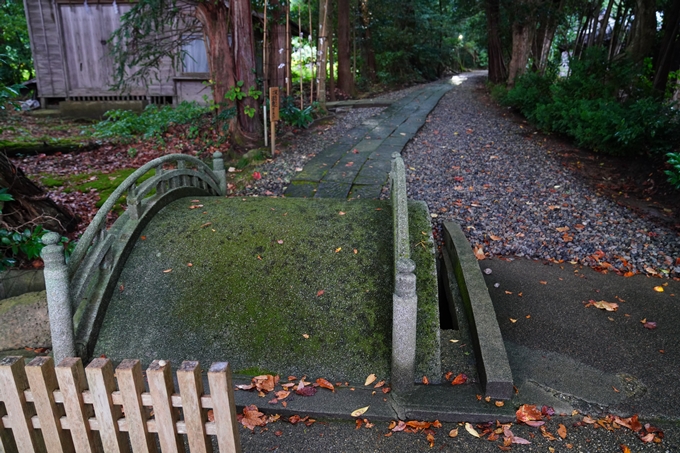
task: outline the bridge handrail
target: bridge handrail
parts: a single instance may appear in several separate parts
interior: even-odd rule
[[[138,180],[152,169],[158,169],[168,162],[187,162],[194,165],[211,179],[219,190],[218,194],[223,195],[226,190],[226,180],[223,176],[224,174],[222,156],[218,151],[213,156],[215,167],[218,161],[222,164],[222,168],[214,172],[208,165],[196,157],[180,154],[170,154],[151,160],[135,171],[113,192],[99,210],[85,232],[79,240],[77,245],[70,257],[68,265],[68,271],[70,278],[83,261],[94,240],[106,224],[108,214],[121,196],[132,188],[133,192]],[[135,193],[134,196],[145,195],[144,191],[140,193]]]

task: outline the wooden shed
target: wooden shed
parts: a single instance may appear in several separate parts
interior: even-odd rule
[[[208,61],[203,37],[199,36],[185,48],[187,54],[181,69],[172,68],[169,58],[160,70],[160,77],[149,80],[147,86],[140,86],[124,93],[111,91],[110,87],[114,72],[114,63],[109,51],[108,41],[111,35],[120,25],[120,17],[131,9],[132,2],[108,0],[23,0],[26,14],[38,88],[38,96],[42,107],[57,107],[61,101],[93,101],[97,102],[138,101],[157,104],[175,104],[185,100],[203,102],[204,95],[211,97],[210,89],[202,83],[209,79]]]

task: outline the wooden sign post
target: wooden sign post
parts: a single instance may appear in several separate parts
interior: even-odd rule
[[[271,155],[274,156],[275,150],[276,130],[275,128],[276,122],[280,119],[279,114],[280,106],[279,87],[269,87],[270,112],[271,132]]]

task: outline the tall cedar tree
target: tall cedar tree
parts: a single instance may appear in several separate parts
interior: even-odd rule
[[[351,68],[351,52],[350,29],[350,0],[337,0],[338,8],[338,84],[338,89],[342,92],[349,95],[354,96],[355,94],[354,80]]]

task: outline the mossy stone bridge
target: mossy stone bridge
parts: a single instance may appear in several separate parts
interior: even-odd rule
[[[151,161],[132,174],[107,200],[79,242],[66,265],[56,234],[45,235],[43,255],[55,361],[75,354],[86,359],[104,354],[115,361],[137,357],[144,363],[160,357],[178,364],[185,359],[204,362],[229,360],[237,375],[270,372],[282,375],[311,376],[360,384],[372,372],[391,383],[403,415],[427,413],[429,407],[451,405],[442,395],[427,395],[414,383],[426,375],[434,385],[442,380],[440,349],[440,286],[449,304],[465,305],[475,333],[485,333],[475,342],[482,389],[495,398],[510,398],[513,382],[498,327],[488,317],[490,302],[484,286],[469,248],[456,226],[450,225],[449,258],[439,280],[429,212],[425,203],[407,200],[403,162],[397,153],[392,156],[390,178],[391,200],[334,198],[225,198],[226,178],[221,153],[214,153],[212,166],[187,155],[170,155]],[[127,197],[127,210],[108,228],[107,214],[122,197]],[[149,172],[154,174],[139,185],[137,181]],[[477,385],[466,392],[479,392]]]

